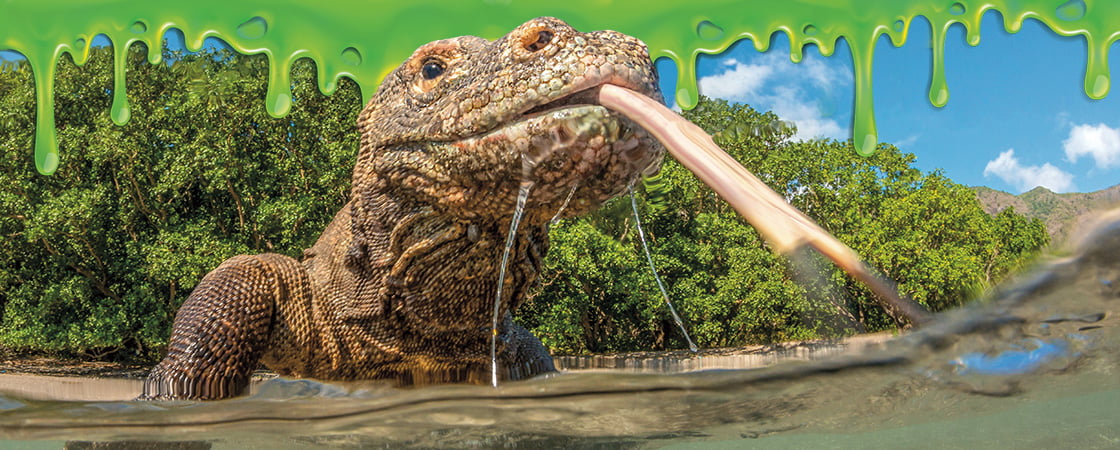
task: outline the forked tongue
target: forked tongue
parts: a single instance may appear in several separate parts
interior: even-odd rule
[[[788,254],[806,245],[823,254],[854,278],[869,286],[884,309],[900,323],[908,322],[917,325],[930,321],[931,313],[920,305],[899,295],[891,282],[876,275],[861,260],[856,253],[786,201],[715,144],[711,137],[698,127],[651,98],[625,88],[607,84],[600,89],[599,100],[602,105],[623,114],[657,138],[677,160],[715,191],[745,218],[779,253]]]

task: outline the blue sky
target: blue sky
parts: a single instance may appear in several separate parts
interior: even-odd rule
[[[1120,184],[1120,84],[1118,75],[1108,98],[1091,101],[1082,90],[1086,46],[1080,37],[1057,37],[1039,22],[1029,20],[1018,34],[1005,32],[1000,14],[990,11],[983,20],[980,45],[973,47],[965,44],[963,26],[955,26],[947,36],[946,74],[951,94],[947,107],[933,108],[927,97],[931,59],[928,22],[918,18],[912,25],[907,44],[897,49],[883,36],[875,50],[874,95],[879,138],[917,156],[917,166],[924,171],[941,169],[952,179],[965,185],[984,185],[1017,194],[1041,185],[1057,192],[1089,192]],[[749,41],[742,41],[721,55],[701,57],[698,68],[700,91],[705,95],[746,103],[764,111],[772,111],[798,125],[800,139],[823,138],[847,139],[850,135],[853,95],[853,76],[847,46],[841,43],[832,57],[823,57],[811,46],[798,65],[788,61],[788,41],[783,34],[777,34],[768,53],[757,53]],[[675,68],[659,60],[666,92],[674,92]],[[1114,56],[1111,64],[1112,74],[1120,74],[1120,64]],[[0,58],[15,54],[0,52]]]
[[[874,95],[879,138],[917,156],[917,166],[924,171],[940,169],[959,184],[987,186],[1017,194],[1041,185],[1057,192],[1089,192],[1120,184],[1120,76],[1115,77],[1110,95],[1102,100],[1090,100],[1083,92],[1085,45],[1082,38],[1056,36],[1038,21],[1028,21],[1019,33],[1007,34],[997,13],[989,12],[982,23],[980,44],[974,48],[965,43],[963,26],[955,25],[947,37],[946,74],[951,96],[946,107],[936,109],[928,100],[931,60],[928,23],[921,18],[913,22],[907,44],[897,49],[884,36],[875,50]],[[789,62],[787,38],[779,33],[767,53],[757,53],[749,41],[742,41],[721,55],[702,58],[698,71],[701,94],[749,104],[763,111],[772,111],[798,125],[800,138],[823,137],[841,139],[850,138],[853,95],[853,78],[848,48],[841,43],[832,57],[823,57],[811,46],[800,64]],[[1120,74],[1120,64],[1114,56],[1110,65],[1113,74]],[[671,74],[665,84],[676,82]]]

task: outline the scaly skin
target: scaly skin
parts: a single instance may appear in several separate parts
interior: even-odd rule
[[[167,357],[153,369],[145,383],[143,399],[218,399],[239,395],[247,388],[250,373],[261,363],[282,375],[330,380],[393,379],[403,383],[480,382],[489,381],[491,320],[501,256],[521,182],[534,182],[510,259],[500,308],[499,375],[504,380],[520,379],[555,370],[547,350],[528,331],[512,322],[509,313],[524,301],[548,247],[547,223],[560,209],[565,217],[587,212],[620,193],[640,175],[656,171],[664,151],[658,143],[626,119],[597,104],[597,87],[609,82],[661,99],[646,47],[637,39],[610,31],[582,33],[551,17],[528,21],[493,43],[473,36],[436,41],[423,46],[387,77],[360,116],[361,147],[353,173],[351,198],[301,261],[275,254],[233,256],[205,277],[176,314]]]

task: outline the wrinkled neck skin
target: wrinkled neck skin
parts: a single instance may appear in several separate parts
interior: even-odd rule
[[[359,289],[374,290],[384,314],[400,319],[418,334],[429,334],[447,332],[488,334],[499,273],[499,266],[513,211],[500,217],[478,215],[470,209],[448,210],[444,204],[418,201],[411,191],[404,191],[379,179],[374,185],[355,193],[351,202],[351,242],[346,257],[346,267],[360,280]],[[522,302],[536,278],[548,245],[547,223],[523,223],[514,243],[504,289],[501,313],[503,317]],[[361,298],[373,292],[358,292]]]

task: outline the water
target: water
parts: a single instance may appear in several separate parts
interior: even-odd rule
[[[571,200],[580,185],[578,184],[573,185],[565,199],[562,203],[560,207],[554,215],[549,222],[550,225],[554,225],[558,224],[561,219],[561,216],[570,203]]]
[[[519,191],[514,212],[507,235],[499,268],[499,274],[495,296],[493,312],[490,343],[491,347],[490,353],[491,361],[491,386],[498,387],[498,380],[497,341],[499,334],[499,327],[502,295],[505,290],[505,280],[509,257],[513,247],[519,225],[525,209],[525,205],[534,182],[524,179],[519,186]]]
[[[498,386],[439,386],[407,390],[380,383],[333,384],[277,379],[258,384],[252,396],[219,402],[135,402],[120,400],[139,393],[140,386],[112,387],[90,379],[87,385],[122,390],[116,399],[76,401],[34,400],[35,394],[0,394],[0,435],[9,447],[60,448],[67,440],[115,440],[204,441],[213,448],[414,447],[558,447],[867,448],[1114,448],[1120,445],[1120,375],[1120,211],[1105,231],[1092,236],[1088,251],[1072,259],[1057,260],[971,307],[942,314],[922,330],[899,336],[869,336],[845,343],[808,343],[784,346],[777,352],[673,352],[618,358],[560,359],[560,364],[622,368],[566,371],[558,375]],[[0,385],[11,391],[10,378],[0,378]]]
[[[632,185],[628,189],[630,196],[630,201],[634,217],[634,223],[638,233],[646,259],[660,292],[675,323],[682,333],[688,344],[690,351],[697,352],[698,348],[691,338],[675,308],[672,303],[668,294],[654,264],[642,226]]]

